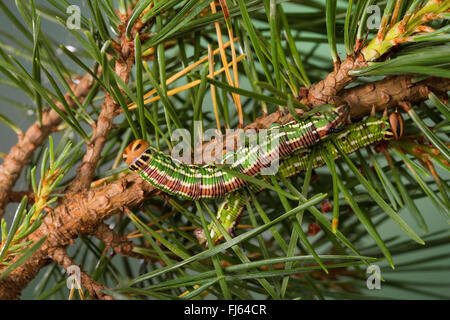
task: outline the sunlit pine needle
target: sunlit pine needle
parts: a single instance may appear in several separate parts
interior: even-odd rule
[[[223,0],[219,0],[226,23],[228,34],[230,39],[234,39],[229,10],[226,1]],[[239,76],[237,66],[236,52],[234,42],[230,42],[230,47],[232,55],[234,83],[235,88],[239,88]],[[243,115],[242,106],[241,102],[240,95],[237,95],[237,103],[236,108],[238,109],[239,123],[242,127],[244,122]]]
[[[186,291],[179,295],[178,297],[181,298],[189,294],[190,292],[191,291],[187,290]],[[193,287],[194,289],[198,289],[199,287],[199,285],[194,285]]]
[[[214,112],[216,120],[217,127],[217,131],[221,133],[221,129],[219,116],[217,108],[216,92],[216,88],[212,83],[211,85],[211,94],[213,105]],[[208,45],[208,53],[209,71],[209,75],[211,79],[214,79],[214,56],[212,52],[212,48],[211,45]]]
[[[208,60],[208,56],[206,56],[188,66],[184,69],[178,72],[172,76],[167,79],[166,84],[167,86],[180,78],[195,68]],[[148,98],[156,93],[156,89],[153,89],[144,95],[144,99]],[[220,52],[220,48],[218,48],[213,51],[214,55],[219,53]],[[136,107],[134,103],[130,103],[132,104],[129,104],[129,108],[134,108]],[[225,48],[229,46],[230,46],[231,40],[224,45]],[[240,38],[236,38],[232,41],[236,41]]]
[[[170,90],[167,91],[167,96],[171,96],[184,91],[197,85],[200,84],[201,80],[195,80],[191,82],[177,88]],[[144,104],[146,104],[160,100],[160,96],[155,96],[144,101]],[[214,72],[215,76],[223,72],[227,68],[222,68]],[[130,105],[128,109],[132,110],[138,107],[138,106],[134,103]],[[237,58],[237,62],[243,59],[246,55],[245,53]],[[226,66],[229,67],[232,65],[232,62],[231,62]]]
[[[234,85],[229,69],[224,46],[223,44],[222,33],[220,28],[220,24],[217,22],[215,22],[215,25],[217,37],[219,45],[220,53],[222,61],[223,66],[228,66],[225,70],[226,77],[228,82],[230,86],[234,86]],[[232,96],[238,113],[239,121],[239,125],[243,127],[243,119],[242,108],[240,102],[240,96],[232,92]],[[217,13],[217,12],[214,0],[210,3],[211,9],[213,14]]]

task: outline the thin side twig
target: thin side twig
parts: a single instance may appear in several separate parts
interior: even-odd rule
[[[104,290],[108,288],[100,284],[93,279],[85,272],[81,271],[80,274],[81,286],[89,291],[89,297],[93,299],[97,298],[103,300],[114,300],[112,297],[102,292]],[[58,248],[53,252],[52,259],[60,265],[68,272],[70,266],[76,265],[72,259],[68,254],[63,248]]]
[[[95,234],[98,226],[106,219],[117,213],[122,212],[125,206],[135,207],[159,193],[154,187],[139,178],[137,174],[129,174],[122,178],[105,186],[90,190],[72,194],[64,199],[53,211],[53,213],[45,216],[39,228],[26,239],[35,242],[47,234],[47,239],[37,251],[23,264],[0,281],[0,299],[18,299],[22,291],[34,277],[38,274],[40,270],[51,262],[51,258],[56,250],[73,244],[75,240],[81,236]]]
[[[69,192],[78,192],[88,188],[94,176],[97,165],[101,157],[101,153],[107,140],[107,136],[113,127],[113,122],[117,114],[119,107],[110,94],[106,94],[104,101],[101,107],[101,111],[96,124],[94,125],[92,137],[87,147],[87,150],[77,171],[77,175],[69,187]],[[128,83],[132,67],[134,62],[133,45],[126,37],[126,33],[124,32],[119,36],[121,45],[121,57],[116,61],[114,69],[115,73],[126,83]]]
[[[20,137],[18,141],[4,158],[3,162],[0,166],[0,218],[3,216],[5,207],[9,200],[9,195],[26,164],[30,161],[35,149],[42,145],[49,135],[56,130],[62,121],[56,111],[51,109],[43,112],[41,127],[37,122],[30,126],[24,135]],[[72,86],[72,91],[81,103],[89,92],[92,84],[92,76],[88,74],[84,75],[78,84]],[[71,97],[69,93],[66,93],[65,98],[69,106],[73,108],[77,106]],[[63,103],[59,102],[55,104],[64,111]]]
[[[126,236],[121,236],[114,231],[115,230],[110,229],[108,225],[102,222],[94,232],[93,235],[100,240],[104,242],[106,246],[105,250],[108,250],[110,247],[114,252],[115,254],[119,254],[126,257],[130,257],[138,259],[142,259],[145,261],[151,261],[151,257],[139,254],[132,250],[137,247],[134,243],[126,238]]]

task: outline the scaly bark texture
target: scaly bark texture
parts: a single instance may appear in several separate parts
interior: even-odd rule
[[[350,119],[357,120],[370,113],[374,106],[378,112],[382,112],[386,108],[392,108],[397,106],[400,101],[408,101],[412,103],[418,103],[428,98],[430,91],[432,91],[439,95],[444,95],[450,88],[450,79],[432,78],[416,83],[411,83],[411,76],[397,76],[370,83],[364,84],[348,89],[343,90],[331,99],[350,105]],[[196,151],[198,158],[203,152],[203,163],[215,162],[216,154],[216,150],[221,155],[226,146],[227,140],[229,145],[232,145],[233,141],[237,139],[238,133],[231,135],[227,135],[226,140],[223,140],[219,146],[217,140],[213,140],[205,143]],[[252,123],[246,126],[244,130],[255,129],[268,129],[272,123],[279,123],[283,124],[295,120],[291,115],[278,111],[258,118]],[[314,105],[317,100],[313,97],[312,102],[306,104]],[[298,114],[301,115],[304,111],[297,109]],[[322,87],[323,83],[318,86]],[[315,91],[314,86],[312,91]]]
[[[348,56],[347,59],[335,66],[335,70],[327,75],[324,79],[312,86],[308,92],[307,96],[302,98],[301,102],[306,105],[314,107],[324,104],[331,104],[337,102],[339,92],[345,88],[349,84],[354,81],[355,77],[348,75],[349,71],[365,67],[367,66],[367,62],[361,54],[356,56]]]
[[[132,257],[137,259],[141,259],[147,261],[151,261],[150,257],[133,252],[133,249],[137,247],[132,241],[128,240],[125,236],[121,236],[114,231],[115,230],[110,229],[108,225],[104,223],[101,223],[94,232],[93,235],[98,239],[104,242],[106,246],[105,250],[112,249],[115,254],[117,254],[128,257]]]
[[[88,188],[93,178],[99,160],[101,156],[101,152],[107,140],[107,136],[113,126],[113,122],[117,114],[119,107],[110,94],[106,94],[98,119],[93,131],[93,135],[82,160],[82,163],[77,171],[77,176],[69,188],[69,192],[77,192]],[[125,23],[122,28],[119,40],[121,50],[120,54],[120,58],[116,61],[114,71],[126,85],[129,81],[130,74],[134,63],[134,43],[126,38]],[[133,33],[133,37],[140,30],[135,28]]]
[[[450,79],[440,78],[432,78],[416,83],[411,83],[411,76],[397,76],[362,85],[350,89],[344,90],[339,97],[350,106],[352,119],[359,119],[368,114],[374,105],[377,111],[381,112],[386,108],[391,108],[396,107],[402,101],[407,101],[413,103],[417,103],[426,99],[431,91],[439,95],[446,96],[446,92],[450,90]]]
[[[73,194],[69,197],[65,197],[61,204],[56,207],[51,214],[46,215],[40,227],[27,238],[35,242],[46,235],[47,239],[40,248],[22,265],[0,282],[0,299],[18,299],[22,291],[44,266],[48,265],[57,250],[72,244],[79,236],[94,234],[104,219],[122,211],[125,206],[135,207],[154,195],[158,191],[134,174],[130,174],[106,186],[91,190]]]
[[[4,157],[4,161],[0,166],[0,218],[3,216],[5,207],[9,200],[9,195],[21,173],[23,168],[30,160],[36,148],[42,144],[52,132],[56,131],[62,120],[55,110],[51,109],[44,112],[42,118],[42,127],[36,122],[30,127],[23,136],[19,137],[17,144],[13,146],[9,153]],[[91,88],[92,77],[87,73],[78,84],[71,86],[75,96],[82,102],[89,92]],[[76,108],[77,106],[68,92],[65,96],[66,101],[71,108]],[[63,103],[59,102],[55,104],[64,111]]]

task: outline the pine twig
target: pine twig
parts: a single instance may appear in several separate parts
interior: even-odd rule
[[[119,108],[112,96],[108,93],[105,97],[104,101],[101,107],[101,111],[96,124],[94,125],[92,137],[89,144],[85,155],[82,160],[81,164],[77,170],[77,176],[70,185],[69,192],[78,192],[88,188],[94,176],[97,165],[101,157],[101,153],[107,140],[107,136],[112,129],[114,120],[118,113],[117,112]],[[134,54],[132,42],[127,40],[125,32],[119,36],[121,47],[120,49],[121,55],[120,59],[116,61],[114,71],[121,79],[124,83],[128,83],[130,75],[134,62]],[[140,30],[135,30],[136,33]]]
[[[9,200],[8,196],[26,164],[30,161],[35,149],[39,147],[46,140],[49,135],[57,129],[62,120],[58,114],[52,108],[50,110],[43,112],[42,121],[42,127],[37,122],[30,126],[26,132],[12,148],[8,154],[4,157],[4,161],[0,166],[0,218],[3,216],[5,207]],[[78,84],[74,85],[72,89],[78,100],[82,102],[89,92],[92,84],[92,79],[91,75],[87,74],[83,76]],[[69,93],[66,93],[65,98],[69,106],[75,108],[76,104],[72,99]],[[62,110],[64,110],[63,104],[59,102],[56,105]]]
[[[365,67],[367,66],[367,62],[361,54],[356,56],[349,56],[342,63],[335,65],[335,69],[322,80],[312,86],[308,92],[307,96],[303,97],[300,101],[302,103],[313,107],[325,104],[336,102],[336,98],[343,89],[349,84],[354,81],[355,77],[348,75],[349,71]]]
[[[121,179],[93,190],[80,192],[67,197],[53,210],[53,214],[45,216],[40,227],[29,236],[28,240],[37,241],[44,235],[48,235],[47,239],[39,249],[26,262],[0,281],[0,299],[18,299],[22,291],[34,277],[38,274],[40,270],[50,262],[49,258],[56,249],[65,247],[73,243],[75,239],[83,235],[94,234],[97,227],[105,219],[122,211],[124,207],[135,207],[160,192],[134,174],[129,174]]]
[[[121,236],[113,230],[109,228],[107,224],[101,223],[98,227],[94,232],[93,235],[100,240],[104,242],[106,246],[106,250],[110,248],[114,251],[115,254],[119,254],[126,257],[132,257],[138,259],[142,259],[147,262],[152,261],[150,257],[133,252],[133,249],[137,247],[132,241],[127,240],[125,236]]]
[[[444,93],[450,89],[450,79],[431,78],[415,83],[411,83],[411,76],[397,76],[365,84],[359,85],[350,89],[341,90],[339,94],[333,98],[337,101],[343,102],[349,105],[350,109],[351,118],[355,120],[359,119],[369,114],[374,106],[378,112],[382,112],[387,108],[392,108],[397,106],[399,102],[404,101],[415,103],[428,99],[428,94],[432,91],[439,93]],[[246,126],[244,130],[255,129],[268,129],[272,123],[286,123],[295,120],[290,113],[286,115],[280,111],[259,117],[252,123]],[[222,150],[216,147],[217,141],[213,140],[204,144],[196,152],[198,153],[203,152],[203,158],[205,163],[214,161],[215,150]],[[228,142],[230,146],[231,141],[235,139],[235,135],[230,134],[221,142],[224,149]],[[323,80],[312,87],[312,91],[316,92],[316,86],[323,87]],[[313,97],[309,105],[314,105],[317,100]],[[304,113],[300,110],[296,111],[300,114]],[[330,75],[325,78],[330,80]]]
[[[358,119],[370,113],[371,107],[375,105],[376,111],[381,112],[386,108],[392,108],[397,106],[399,102],[404,101],[415,103],[428,99],[428,96],[431,91],[441,94],[446,93],[450,88],[450,79],[438,78],[432,77],[416,83],[411,82],[411,76],[395,76],[378,81],[362,85],[357,86],[353,88],[345,90],[341,93],[340,98],[350,106],[352,119]]]
[[[103,300],[113,300],[112,296],[106,295],[102,291],[108,288],[100,284],[93,279],[85,272],[81,271],[80,274],[81,282],[81,286],[85,288],[89,291],[89,297],[93,299],[97,298]],[[76,265],[72,259],[68,254],[63,248],[57,248],[52,255],[52,259],[60,265],[67,271],[71,265]]]

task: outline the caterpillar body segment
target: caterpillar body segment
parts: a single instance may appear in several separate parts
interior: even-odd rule
[[[380,141],[385,140],[392,135],[387,118],[378,119],[374,117],[370,117],[364,121],[359,122],[347,127],[347,129],[333,137],[333,140],[336,145],[347,154],[352,153],[359,149]],[[326,150],[326,144],[328,141],[319,144],[310,149],[308,149],[301,153],[295,154],[291,157],[284,159],[280,165],[278,173],[285,177],[290,177],[306,170],[313,149]],[[313,160],[313,168],[319,167],[325,165],[325,161],[321,152],[317,152]],[[332,157],[335,159],[339,157],[339,152],[333,144],[331,148]]]
[[[370,117],[365,120],[348,126],[345,130],[335,135],[331,138],[336,145],[347,154],[349,154],[359,149],[381,141],[390,139],[393,135],[387,116],[380,119],[374,117]],[[320,143],[308,149],[301,149],[281,161],[278,171],[278,174],[288,178],[307,170],[310,158],[314,153],[314,158],[312,164],[313,168],[319,167],[326,164],[322,151],[327,150],[327,145],[331,142],[328,140]],[[242,192],[233,192],[227,196],[220,206],[218,210],[217,218],[225,229],[231,234],[239,221],[231,218],[239,219],[245,208],[245,199]],[[223,237],[216,225],[212,223],[208,226],[208,230],[214,243],[221,241]],[[203,229],[196,229],[195,234],[199,243],[206,246],[206,237]],[[252,184],[248,186],[254,194],[265,190],[262,186]],[[333,159],[339,158],[340,154],[333,144],[330,149]],[[260,176],[260,178],[266,182],[270,183],[269,176]],[[315,150],[319,152],[312,152]]]
[[[240,219],[245,207],[245,198],[241,192],[237,191],[229,194],[219,207],[218,212],[217,218],[220,223],[229,234],[232,235],[234,228],[235,230],[236,225]],[[208,228],[209,233],[213,242],[216,243],[222,239],[223,237],[220,231],[212,221]],[[199,228],[194,231],[195,235],[201,245],[207,246],[207,241],[206,236],[203,229]],[[257,191],[263,191],[261,190],[254,190]],[[251,185],[252,188],[254,185]]]
[[[270,127],[270,131],[266,138],[257,145],[252,147],[244,147],[225,155],[224,159],[234,158],[231,168],[249,176],[253,176],[260,173],[261,169],[270,166],[273,161],[287,157],[297,150],[309,147],[319,142],[334,133],[338,132],[343,129],[345,123],[345,119],[349,111],[347,106],[340,106],[326,111],[322,113],[313,114],[306,119],[302,119],[297,122],[293,121],[284,125],[274,124]]]
[[[149,157],[149,161],[142,163],[142,157],[138,158],[134,164],[130,165],[130,169],[138,172],[141,178],[147,181],[159,189],[170,194],[179,196],[186,199],[193,200],[197,200],[201,198],[211,198],[224,197],[228,192],[236,190],[244,186],[247,182],[221,170],[213,165],[200,166],[186,165],[152,148],[149,148],[142,154]]]
[[[130,169],[138,173],[142,178],[161,190],[170,194],[180,196],[186,199],[195,200],[202,198],[216,198],[223,197],[232,192],[239,189],[248,184],[247,180],[239,178],[231,173],[226,172],[213,164],[204,166],[186,165],[150,147],[148,143],[142,140],[135,140],[125,150],[123,156]],[[321,113],[312,114],[307,117],[296,122],[291,122],[283,126],[276,124],[269,129],[266,139],[255,146],[245,146],[233,152],[225,154],[220,164],[227,164],[230,159],[234,160],[230,166],[231,171],[236,171],[251,176],[258,175],[262,169],[269,167],[273,161],[285,158],[298,150],[307,148],[321,141],[331,135],[342,130],[350,109],[345,105],[326,109]]]

